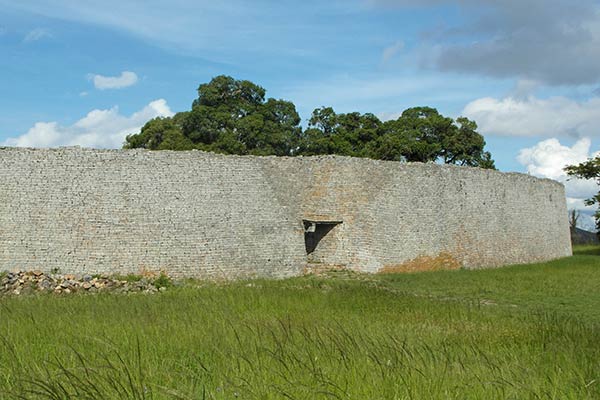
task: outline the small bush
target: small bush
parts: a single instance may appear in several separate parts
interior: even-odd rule
[[[161,273],[158,278],[155,279],[153,283],[156,288],[164,287],[167,288],[173,286],[173,284],[172,279],[165,274]]]

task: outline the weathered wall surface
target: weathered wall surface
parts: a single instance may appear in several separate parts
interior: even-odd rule
[[[478,268],[551,259],[571,254],[563,185],[518,174],[505,174],[494,171],[427,164],[405,164],[339,157],[282,158],[225,156],[199,152],[162,152],[68,149],[38,150],[9,148],[0,150],[0,269],[58,269],[66,273],[137,273],[143,270],[163,270],[172,275],[217,278],[294,276],[302,273],[308,261],[322,265],[335,265],[371,272],[394,267],[422,257],[444,255],[467,267]],[[306,255],[303,220],[340,221],[319,243],[313,254]]]
[[[95,151],[66,149],[52,150],[12,150],[0,150],[0,268],[45,269],[58,268],[64,272],[115,273],[136,273],[142,270],[167,270],[171,275],[225,278],[256,276],[288,276],[298,274],[305,259],[302,225],[288,214],[277,198],[255,158],[223,157],[200,153]]]

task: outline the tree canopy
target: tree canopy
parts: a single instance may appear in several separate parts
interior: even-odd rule
[[[127,136],[124,148],[145,148],[155,150],[169,149],[176,150],[198,149],[229,154],[290,155],[298,146],[302,133],[299,116],[293,103],[287,101],[272,99],[265,100],[265,89],[248,81],[239,81],[227,76],[218,76],[209,83],[200,85],[198,89],[198,98],[194,100],[190,111],[176,114],[173,118],[157,118],[148,122],[138,134]]]
[[[418,107],[406,109],[397,120],[382,122],[373,114],[356,112],[337,114],[332,107],[322,107],[314,110],[304,131],[300,125],[301,120],[293,103],[285,100],[269,98],[265,100],[265,89],[247,80],[237,80],[228,76],[217,76],[208,83],[199,85],[197,98],[193,102],[190,111],[177,113],[172,117],[154,119],[145,124],[140,133],[127,136],[124,148],[144,148],[154,150],[184,150],[197,149],[229,154],[275,155],[285,156],[332,154],[388,160],[431,162],[440,162],[494,169],[494,163],[489,152],[484,151],[485,143],[483,136],[478,133],[476,123],[463,117],[456,120],[442,115],[434,108]]]

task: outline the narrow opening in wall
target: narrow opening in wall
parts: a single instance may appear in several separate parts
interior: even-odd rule
[[[336,226],[342,223],[342,221],[323,221],[307,220],[303,220],[305,233],[305,241],[306,251],[308,255],[314,252],[317,246],[322,239]]]

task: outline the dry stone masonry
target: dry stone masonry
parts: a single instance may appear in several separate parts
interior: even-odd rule
[[[295,276],[315,267],[340,267],[369,272],[402,270],[407,266],[435,264],[479,268],[547,260],[571,254],[564,188],[556,182],[520,174],[433,164],[408,164],[333,156],[287,158],[220,155],[196,151],[185,152],[129,150],[96,150],[75,148],[43,149],[2,148],[0,154],[0,270],[59,271],[63,274],[135,274],[162,271],[171,276],[222,279]]]
[[[33,271],[19,271],[9,272],[0,276],[0,296],[4,294],[14,295],[29,294],[36,292],[42,292],[60,294],[67,294],[79,292],[95,293],[100,292],[107,292],[128,293],[132,292],[155,293],[165,291],[172,282],[164,275],[131,276],[129,280],[125,279],[130,277],[107,276],[46,274],[38,270]]]

